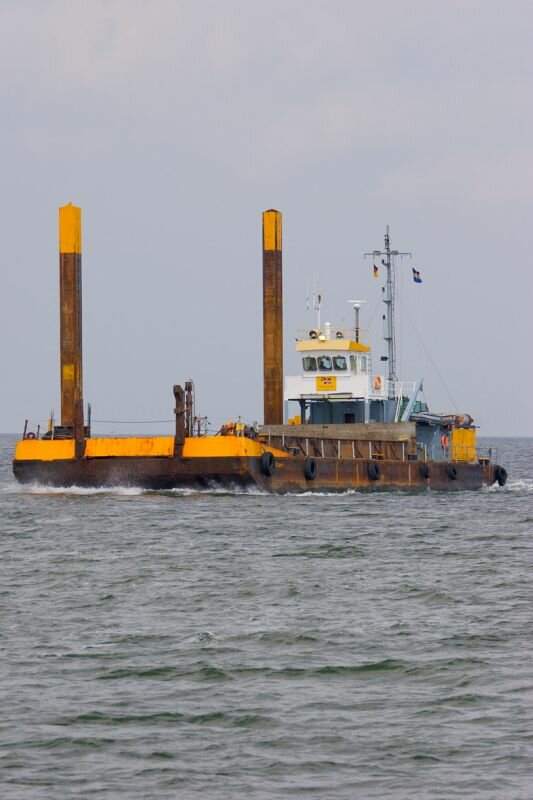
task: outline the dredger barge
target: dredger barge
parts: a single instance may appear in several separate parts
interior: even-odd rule
[[[18,481],[58,487],[94,487],[137,486],[156,490],[177,488],[248,487],[276,493],[316,491],[375,490],[471,490],[496,483],[504,486],[507,476],[505,468],[493,462],[492,451],[480,452],[476,445],[476,429],[469,415],[431,414],[419,397],[422,380],[410,384],[399,382],[396,376],[394,324],[394,257],[400,254],[390,249],[388,229],[383,250],[369,254],[381,257],[388,278],[383,289],[385,333],[388,355],[382,358],[388,374],[379,374],[372,369],[371,351],[359,326],[359,304],[354,302],[355,326],[347,330],[319,324],[295,341],[302,365],[301,375],[283,378],[282,271],[282,215],[273,209],[263,213],[263,304],[264,424],[257,429],[239,423],[226,425],[215,435],[202,435],[195,425],[192,381],[173,387],[175,422],[174,435],[147,437],[91,437],[90,418],[85,419],[82,383],[81,209],[69,204],[59,209],[61,425],[51,420],[44,435],[25,424],[23,437],[17,444],[12,468]],[[284,423],[284,407],[296,402],[298,413]]]

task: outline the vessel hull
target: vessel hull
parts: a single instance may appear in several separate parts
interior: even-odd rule
[[[105,487],[132,486],[156,490],[183,488],[204,489],[214,487],[256,488],[271,493],[329,492],[350,490],[385,491],[396,490],[423,491],[429,488],[441,491],[476,490],[495,481],[495,465],[464,463],[431,462],[427,464],[430,474],[428,478],[424,477],[423,461],[375,461],[360,459],[319,458],[315,460],[316,474],[313,480],[305,477],[305,460],[298,458],[277,459],[271,476],[262,472],[260,457],[240,457],[211,458],[123,457],[45,461],[13,461],[14,476],[23,484],[33,483],[54,487]],[[378,465],[379,477],[372,479],[370,475]]]

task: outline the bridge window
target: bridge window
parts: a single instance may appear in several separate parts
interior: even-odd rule
[[[333,369],[341,371],[347,371],[347,364],[345,356],[333,356]]]
[[[354,355],[350,355],[350,364],[351,370],[353,373],[357,373],[357,363],[356,358]]]
[[[361,371],[364,373],[366,373],[367,369],[367,357],[365,356],[361,356],[360,359]]]
[[[303,358],[303,367],[304,371],[317,371],[317,367],[316,358],[307,356]]]
[[[331,357],[327,356],[320,356],[318,359],[318,369],[321,371],[332,371],[332,361]]]

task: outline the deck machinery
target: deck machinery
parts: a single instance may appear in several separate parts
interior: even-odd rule
[[[59,210],[60,288],[60,345],[61,425],[51,420],[45,434],[26,428],[16,447],[12,470],[19,481],[58,487],[78,486],[87,487],[139,486],[156,490],[183,487],[257,487],[268,492],[291,492],[360,489],[378,490],[473,489],[507,480],[505,469],[493,462],[491,453],[480,454],[476,446],[476,430],[469,415],[434,415],[418,398],[421,381],[403,385],[395,377],[392,260],[387,230],[385,243],[388,268],[384,298],[387,308],[388,375],[373,372],[371,350],[359,325],[358,308],[353,330],[337,329],[325,322],[298,339],[295,345],[302,364],[301,375],[283,378],[282,285],[282,213],[271,209],[263,213],[263,304],[264,424],[258,429],[231,423],[222,427],[216,435],[203,435],[195,426],[192,382],[173,386],[175,425],[172,435],[147,437],[92,437],[89,419],[84,418],[82,370],[81,209],[69,204]],[[284,423],[284,407],[293,402],[298,413]]]

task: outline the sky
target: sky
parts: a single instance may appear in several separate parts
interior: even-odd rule
[[[293,342],[299,330],[314,327],[314,313],[306,309],[307,288],[320,285],[323,319],[338,327],[352,324],[351,299],[363,300],[361,328],[369,328],[375,364],[386,350],[381,338],[381,276],[376,280],[363,253],[382,248],[385,225],[390,225],[392,248],[413,253],[397,264],[399,372],[405,380],[424,379],[425,396],[432,410],[470,412],[483,436],[533,435],[531,350],[533,285],[530,237],[533,203],[532,3],[520,0],[401,0],[347,1],[165,0],[0,0],[1,215],[0,326],[1,356],[0,431],[20,432],[26,418],[44,425],[52,408],[59,417],[58,207],[70,202],[83,208],[84,397],[91,403],[95,432],[172,432],[173,384],[194,379],[197,413],[208,417],[213,429],[232,417],[262,422],[262,299],[261,212],[274,207],[283,213],[285,374],[299,373]],[[422,285],[411,282],[412,266],[422,272]]]

